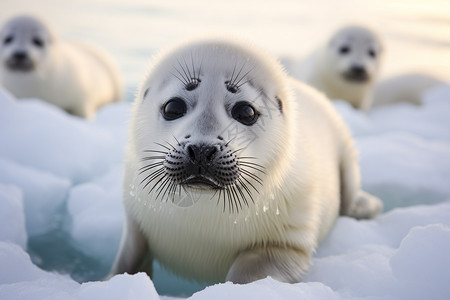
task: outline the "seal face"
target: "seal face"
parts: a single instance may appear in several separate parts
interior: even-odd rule
[[[124,272],[133,273],[143,269],[151,275],[151,269],[142,262],[155,259],[174,272],[188,278],[209,282],[229,281],[243,283],[271,276],[284,282],[299,282],[309,267],[311,256],[320,240],[328,233],[339,213],[359,217],[373,217],[382,209],[379,200],[360,191],[358,169],[350,134],[329,102],[314,90],[287,77],[278,63],[266,53],[244,43],[221,39],[206,39],[185,44],[159,56],[142,84],[133,108],[130,135],[126,156],[124,182],[124,205],[126,213],[126,223],[120,249],[110,275]]]
[[[378,38],[373,32],[366,28],[353,26],[344,28],[334,34],[330,41],[328,48],[329,61],[332,61],[338,72],[343,78],[349,82],[360,83],[364,83],[372,81],[379,68],[379,59],[382,50],[380,42]]]
[[[0,47],[1,55],[1,59],[6,68],[13,72],[29,72],[35,69],[39,63],[39,62],[44,61],[48,53],[47,49],[52,40],[51,32],[46,28],[44,24],[33,18],[19,17],[13,22],[6,24],[1,33],[1,38],[2,46]]]
[[[364,26],[348,26],[339,30],[332,35],[326,43],[314,51],[301,65],[298,72],[298,77],[305,82],[325,93],[329,98],[343,100],[348,102],[357,109],[366,110],[370,107],[373,86],[379,72],[380,67],[383,55],[383,48],[381,40],[375,32]]]

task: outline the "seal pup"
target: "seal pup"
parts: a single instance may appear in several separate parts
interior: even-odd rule
[[[335,32],[325,44],[311,54],[300,64],[299,69],[293,75],[303,81],[315,87],[326,94],[331,99],[340,99],[349,102],[354,108],[366,111],[371,106],[371,93],[378,74],[383,54],[383,47],[380,37],[372,30],[366,27],[354,25],[345,27]]]
[[[0,84],[7,89],[18,98],[39,98],[60,107],[70,113],[85,118],[92,118],[98,108],[108,103],[120,100],[122,96],[122,83],[116,66],[108,55],[102,51],[89,45],[64,42],[57,37],[53,30],[45,23],[36,17],[24,15],[12,18],[3,27],[0,33]]]
[[[270,276],[282,282],[299,282],[307,271],[317,245],[329,232],[339,214],[361,218],[371,218],[378,214],[382,207],[380,200],[360,190],[360,177],[355,148],[349,131],[328,100],[315,90],[287,76],[277,61],[263,51],[248,43],[225,38],[213,38],[190,41],[163,53],[156,58],[141,86],[132,110],[129,141],[126,153],[124,177],[124,206],[126,218],[121,244],[109,277],[122,272],[134,273],[143,270],[152,275],[151,262],[155,259],[170,270],[187,278],[209,283],[228,281],[246,283]]]
[[[389,105],[399,103],[410,103],[416,105],[422,105],[424,94],[429,90],[440,85],[450,84],[450,82],[445,80],[445,79],[433,74],[425,72],[412,72],[410,73],[405,73],[386,78],[387,79],[382,80],[375,85],[373,96],[373,102],[372,107],[377,107],[385,105]]]

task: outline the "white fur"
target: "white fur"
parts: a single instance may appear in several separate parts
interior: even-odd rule
[[[360,191],[359,171],[354,146],[348,130],[327,99],[313,89],[288,77],[273,58],[252,45],[219,39],[210,39],[184,44],[157,57],[151,71],[144,81],[134,105],[129,142],[126,157],[124,183],[124,203],[126,214],[126,223],[120,250],[110,275],[125,272],[133,273],[139,270],[145,257],[159,260],[164,266],[181,275],[201,281],[216,282],[227,280],[243,283],[270,276],[282,281],[299,282],[310,264],[310,258],[318,244],[331,229],[339,213],[360,217],[374,217],[381,209],[381,201]],[[179,190],[170,199],[156,199],[156,192],[144,187],[146,173],[138,175],[139,169],[152,161],[140,159],[150,156],[145,150],[152,149],[165,150],[156,144],[183,143],[189,134],[189,140],[200,142],[215,142],[220,134],[233,150],[244,148],[239,157],[256,157],[253,161],[264,167],[264,174],[252,170],[263,182],[262,186],[250,178],[259,193],[253,192],[254,203],[242,204],[238,212],[217,198],[213,191]],[[231,117],[230,109],[237,101],[249,100],[262,114],[253,126],[242,125]],[[162,118],[161,106],[173,96],[183,97],[188,103],[187,113],[177,120],[167,121]],[[192,68],[202,81],[196,90],[186,91],[182,82],[176,78],[182,71],[181,64],[193,75]],[[245,74],[240,92],[233,94],[226,90],[224,83],[239,72]],[[279,108],[275,96],[282,100],[282,113]],[[187,198],[191,203],[183,203]]]
[[[39,98],[60,107],[68,112],[81,117],[92,118],[98,108],[108,103],[120,100],[122,96],[122,85],[117,68],[111,59],[102,51],[89,45],[70,43],[60,40],[44,22],[32,16],[18,16],[7,22],[2,29],[0,35],[0,84],[19,98]],[[30,70],[13,70],[7,66],[7,61],[17,52],[23,52],[27,54],[33,66]],[[33,43],[34,39],[41,41],[42,47]],[[11,41],[6,42],[9,37]]]
[[[426,91],[439,85],[447,83],[444,79],[429,73],[417,72],[406,73],[387,78],[379,82],[375,86],[373,97],[373,107],[404,102],[410,103],[418,105],[422,104],[423,97]]]
[[[360,26],[349,26],[341,29],[334,33],[326,43],[312,53],[300,66],[298,71],[294,76],[324,92],[330,99],[339,99],[347,101],[353,106],[358,109],[367,110],[371,103],[371,94],[374,83],[378,74],[383,53],[383,49],[380,38],[375,32],[366,27]],[[367,80],[363,81],[352,81],[345,77],[345,73],[349,71],[353,66],[359,66],[365,68],[367,75]],[[343,47],[348,47],[348,53],[343,53],[340,52]],[[369,54],[370,50],[374,52],[375,56]]]

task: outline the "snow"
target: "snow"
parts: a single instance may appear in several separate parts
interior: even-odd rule
[[[340,24],[350,22],[355,15],[374,24],[386,39],[387,53],[383,75],[424,66],[449,76],[450,62],[448,54],[448,18],[450,7],[444,0],[395,2],[378,0],[369,2],[340,1],[338,11],[327,1],[271,1],[259,12],[253,9],[258,1],[230,1],[214,6],[202,2],[156,1],[150,5],[144,0],[122,1],[59,1],[43,0],[38,4],[17,0],[14,5],[1,5],[1,18],[25,6],[59,22],[61,34],[75,38],[84,37],[103,44],[118,58],[128,87],[127,101],[102,108],[92,122],[76,118],[38,99],[17,100],[0,88],[0,299],[171,299],[175,297],[194,299],[375,299],[379,300],[410,299],[447,299],[450,292],[448,281],[450,277],[450,173],[450,85],[436,86],[425,94],[422,107],[405,103],[377,108],[366,114],[356,111],[345,102],[335,101],[335,106],[352,131],[359,151],[363,188],[383,199],[385,211],[375,219],[362,221],[341,217],[330,234],[317,249],[311,268],[303,283],[287,284],[268,278],[245,285],[224,283],[208,286],[181,279],[155,264],[153,282],[145,274],[119,275],[101,282],[111,265],[119,244],[123,222],[122,195],[122,169],[131,101],[151,55],[158,49],[178,41],[189,31],[194,34],[215,31],[240,34],[257,42],[276,55],[300,58],[312,49]],[[225,13],[232,5],[235,14],[228,19]]]

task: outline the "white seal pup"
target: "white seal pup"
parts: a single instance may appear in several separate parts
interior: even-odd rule
[[[8,21],[3,27],[0,33],[0,84],[7,89],[18,98],[39,98],[60,107],[70,113],[81,117],[92,118],[98,108],[108,103],[120,100],[122,96],[122,83],[116,66],[106,53],[89,45],[70,43],[61,41],[47,24],[35,17],[23,15],[15,17]]]
[[[412,72],[410,73],[405,73],[386,78],[387,79],[382,80],[375,85],[373,96],[373,102],[372,107],[376,107],[404,102],[405,103],[409,103],[417,105],[422,105],[424,94],[429,90],[437,86],[445,84],[450,84],[445,79],[433,74],[425,72]]]
[[[124,181],[124,203],[126,222],[120,248],[109,276],[124,272],[133,273],[143,269],[151,274],[151,261],[155,259],[172,271],[185,277],[205,282],[224,282],[246,283],[269,276],[284,282],[299,282],[308,269],[313,254],[318,244],[331,229],[339,213],[359,218],[372,218],[383,208],[380,200],[360,190],[359,170],[354,146],[349,131],[328,100],[315,90],[287,76],[275,59],[252,45],[222,38],[194,40],[157,57],[139,92],[132,111],[130,138],[126,154]]]
[[[363,26],[349,26],[341,29],[334,33],[328,41],[321,47],[315,51],[300,65],[299,70],[293,75],[323,92],[331,99],[340,99],[348,102],[354,107],[365,111],[371,106],[371,93],[379,71],[383,53],[383,47],[380,37],[372,30]]]

